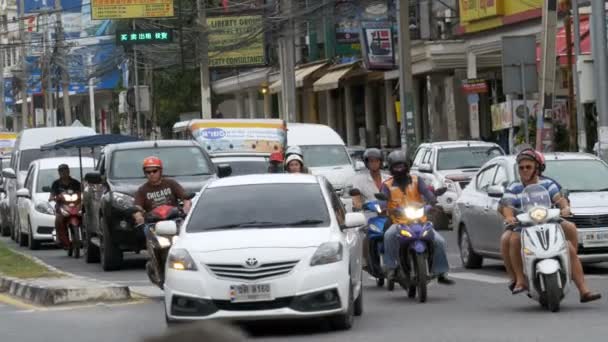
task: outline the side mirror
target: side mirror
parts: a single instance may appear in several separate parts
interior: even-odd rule
[[[102,182],[102,178],[100,172],[96,171],[92,171],[94,172],[90,172],[85,175],[85,181],[89,183],[90,184],[101,184]]]
[[[16,175],[14,169],[10,168],[7,168],[2,171],[2,176],[8,178],[15,179],[16,177]]]
[[[52,189],[51,188],[50,186],[43,186],[42,188],[42,192],[48,192],[50,193]]]
[[[373,196],[375,196],[375,198],[381,201],[388,201],[388,196],[387,196],[383,193],[377,193]]]
[[[447,192],[447,187],[443,187],[436,189],[434,192],[435,196],[437,196],[437,197],[441,196]]]
[[[360,190],[356,188],[352,188],[349,192],[349,194],[351,197],[358,196],[361,194]]]
[[[232,169],[230,165],[226,164],[219,164],[217,167],[218,173],[218,177],[222,178],[230,176],[232,172]]]
[[[355,228],[363,226],[367,223],[366,219],[364,214],[360,212],[353,212],[351,213],[347,213],[345,216],[345,222],[344,227],[348,229],[349,228]]]
[[[158,235],[176,235],[177,233],[177,226],[175,221],[168,220],[166,221],[160,221],[155,224],[155,233]]]
[[[365,163],[362,161],[359,160],[355,161],[355,169],[356,171],[360,171],[366,168]]]
[[[431,173],[433,172],[432,167],[430,164],[422,164],[418,166],[418,171],[422,173]]]
[[[28,189],[26,188],[20,188],[16,193],[17,198],[30,198],[30,194]]]
[[[488,187],[487,192],[490,197],[499,198],[501,198],[503,195],[505,191],[504,187],[501,185],[493,185]]]

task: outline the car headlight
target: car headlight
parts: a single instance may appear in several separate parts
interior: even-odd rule
[[[326,242],[319,246],[314,254],[311,259],[310,265],[312,266],[323,265],[338,262],[342,260],[343,254],[343,248],[341,242]]]
[[[197,269],[196,265],[194,261],[186,249],[177,248],[179,249],[174,249],[170,250],[167,261],[168,267],[175,270],[181,270],[196,271]]]
[[[404,209],[405,217],[411,220],[416,220],[422,218],[424,215],[424,207],[417,208],[413,207],[407,207]]]
[[[35,206],[35,210],[40,213],[50,215],[55,215],[55,211],[54,209],[49,202],[43,201],[39,201]]]
[[[134,204],[134,199],[132,196],[125,194],[116,192],[112,192],[112,202],[114,206],[120,209],[125,210],[130,209]]]
[[[532,220],[536,222],[541,222],[546,219],[546,218],[548,214],[548,210],[545,208],[534,208],[529,211],[529,215]]]

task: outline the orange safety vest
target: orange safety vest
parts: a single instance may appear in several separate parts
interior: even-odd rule
[[[394,184],[394,180],[392,177],[385,181],[384,183],[390,192],[390,197],[387,204],[390,218],[394,224],[407,224],[408,220],[403,216],[395,216],[392,209],[405,208],[409,202],[424,203],[423,197],[422,196],[418,189],[418,177],[411,175],[411,182],[406,186],[405,192],[398,186]]]

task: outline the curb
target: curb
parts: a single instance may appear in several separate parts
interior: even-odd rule
[[[61,274],[64,277],[52,278],[42,278],[22,279],[10,277],[0,274],[0,292],[6,292],[11,295],[25,300],[36,305],[45,306],[100,301],[123,301],[132,299],[131,292],[128,286],[109,283],[90,278],[78,276],[58,269],[33,256],[21,252],[11,248],[14,252],[24,256],[54,272]]]

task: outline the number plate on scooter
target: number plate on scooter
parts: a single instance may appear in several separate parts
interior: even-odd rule
[[[273,299],[271,292],[271,288],[270,284],[243,284],[241,285],[231,285],[229,293],[230,297],[230,301],[234,303],[241,302],[246,302],[265,301]]]
[[[608,246],[608,230],[606,231],[597,231],[581,232],[581,239],[584,247],[597,247]]]

